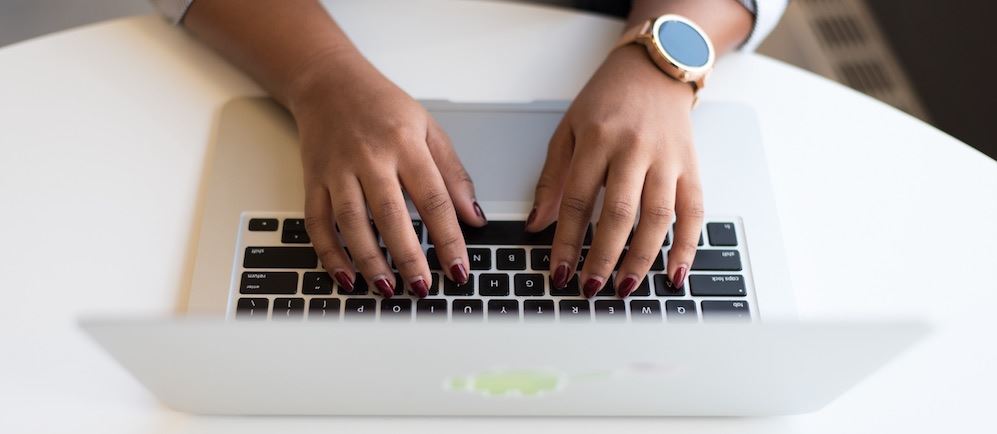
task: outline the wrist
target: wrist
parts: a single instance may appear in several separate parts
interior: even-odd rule
[[[379,74],[355,48],[351,46],[332,48],[319,52],[297,69],[283,93],[286,107],[293,113],[307,109],[327,96],[348,90],[352,86],[356,86],[357,79],[369,79]]]
[[[690,107],[695,99],[695,92],[692,85],[675,79],[660,69],[649,56],[645,47],[638,44],[628,44],[611,51],[604,63],[615,64],[627,71],[626,76],[622,79],[637,83],[643,87],[666,93],[670,101],[680,101]]]

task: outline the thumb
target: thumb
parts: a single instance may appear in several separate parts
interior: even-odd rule
[[[560,203],[566,177],[570,164],[574,146],[573,134],[568,123],[563,119],[554,132],[549,143],[546,159],[535,189],[534,205],[526,224],[526,230],[530,232],[537,232],[544,229],[557,220]]]

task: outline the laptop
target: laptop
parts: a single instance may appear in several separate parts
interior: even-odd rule
[[[358,278],[352,291],[337,286],[322,269],[304,229],[301,162],[294,124],[288,113],[267,98],[243,98],[230,101],[222,110],[205,183],[194,271],[182,319],[92,318],[81,322],[86,331],[169,407],[199,414],[342,415],[763,415],[798,413],[818,409],[914,342],[927,328],[917,321],[812,324],[796,322],[794,304],[759,128],[751,108],[733,103],[703,102],[693,114],[707,213],[697,254],[682,289],[664,283],[669,235],[647,278],[627,300],[616,298],[611,283],[591,300],[582,297],[575,278],[564,290],[550,284],[549,257],[553,228],[534,235],[522,231],[549,139],[568,102],[492,103],[422,102],[451,137],[459,156],[476,181],[477,197],[491,221],[485,228],[464,228],[472,275],[468,285],[456,285],[443,275],[427,232],[410,203],[413,229],[422,242],[434,276],[428,297],[418,300],[407,287],[388,300],[377,296]]]

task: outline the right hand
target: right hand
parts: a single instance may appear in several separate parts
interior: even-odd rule
[[[447,136],[424,108],[380,73],[355,50],[337,53],[310,65],[289,104],[297,124],[301,142],[305,192],[305,225],[315,249],[324,267],[340,286],[352,290],[354,282],[354,264],[370,286],[386,298],[403,291],[403,282],[396,282],[393,272],[381,250],[368,216],[368,210],[404,282],[418,297],[425,297],[432,278],[425,254],[414,232],[403,194],[404,188],[415,205],[434,243],[440,263],[448,278],[462,285],[468,280],[468,256],[457,218],[472,226],[483,226],[487,221],[476,201],[472,182],[462,165]],[[337,236],[336,224],[352,258],[351,262]]]

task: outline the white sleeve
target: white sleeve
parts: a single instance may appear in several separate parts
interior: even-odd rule
[[[172,23],[176,24],[180,23],[193,0],[150,0],[154,7],[166,18]]]
[[[773,29],[779,21],[787,6],[789,0],[737,0],[754,15],[754,22],[750,35],[738,49],[748,51],[754,51],[758,46]]]

